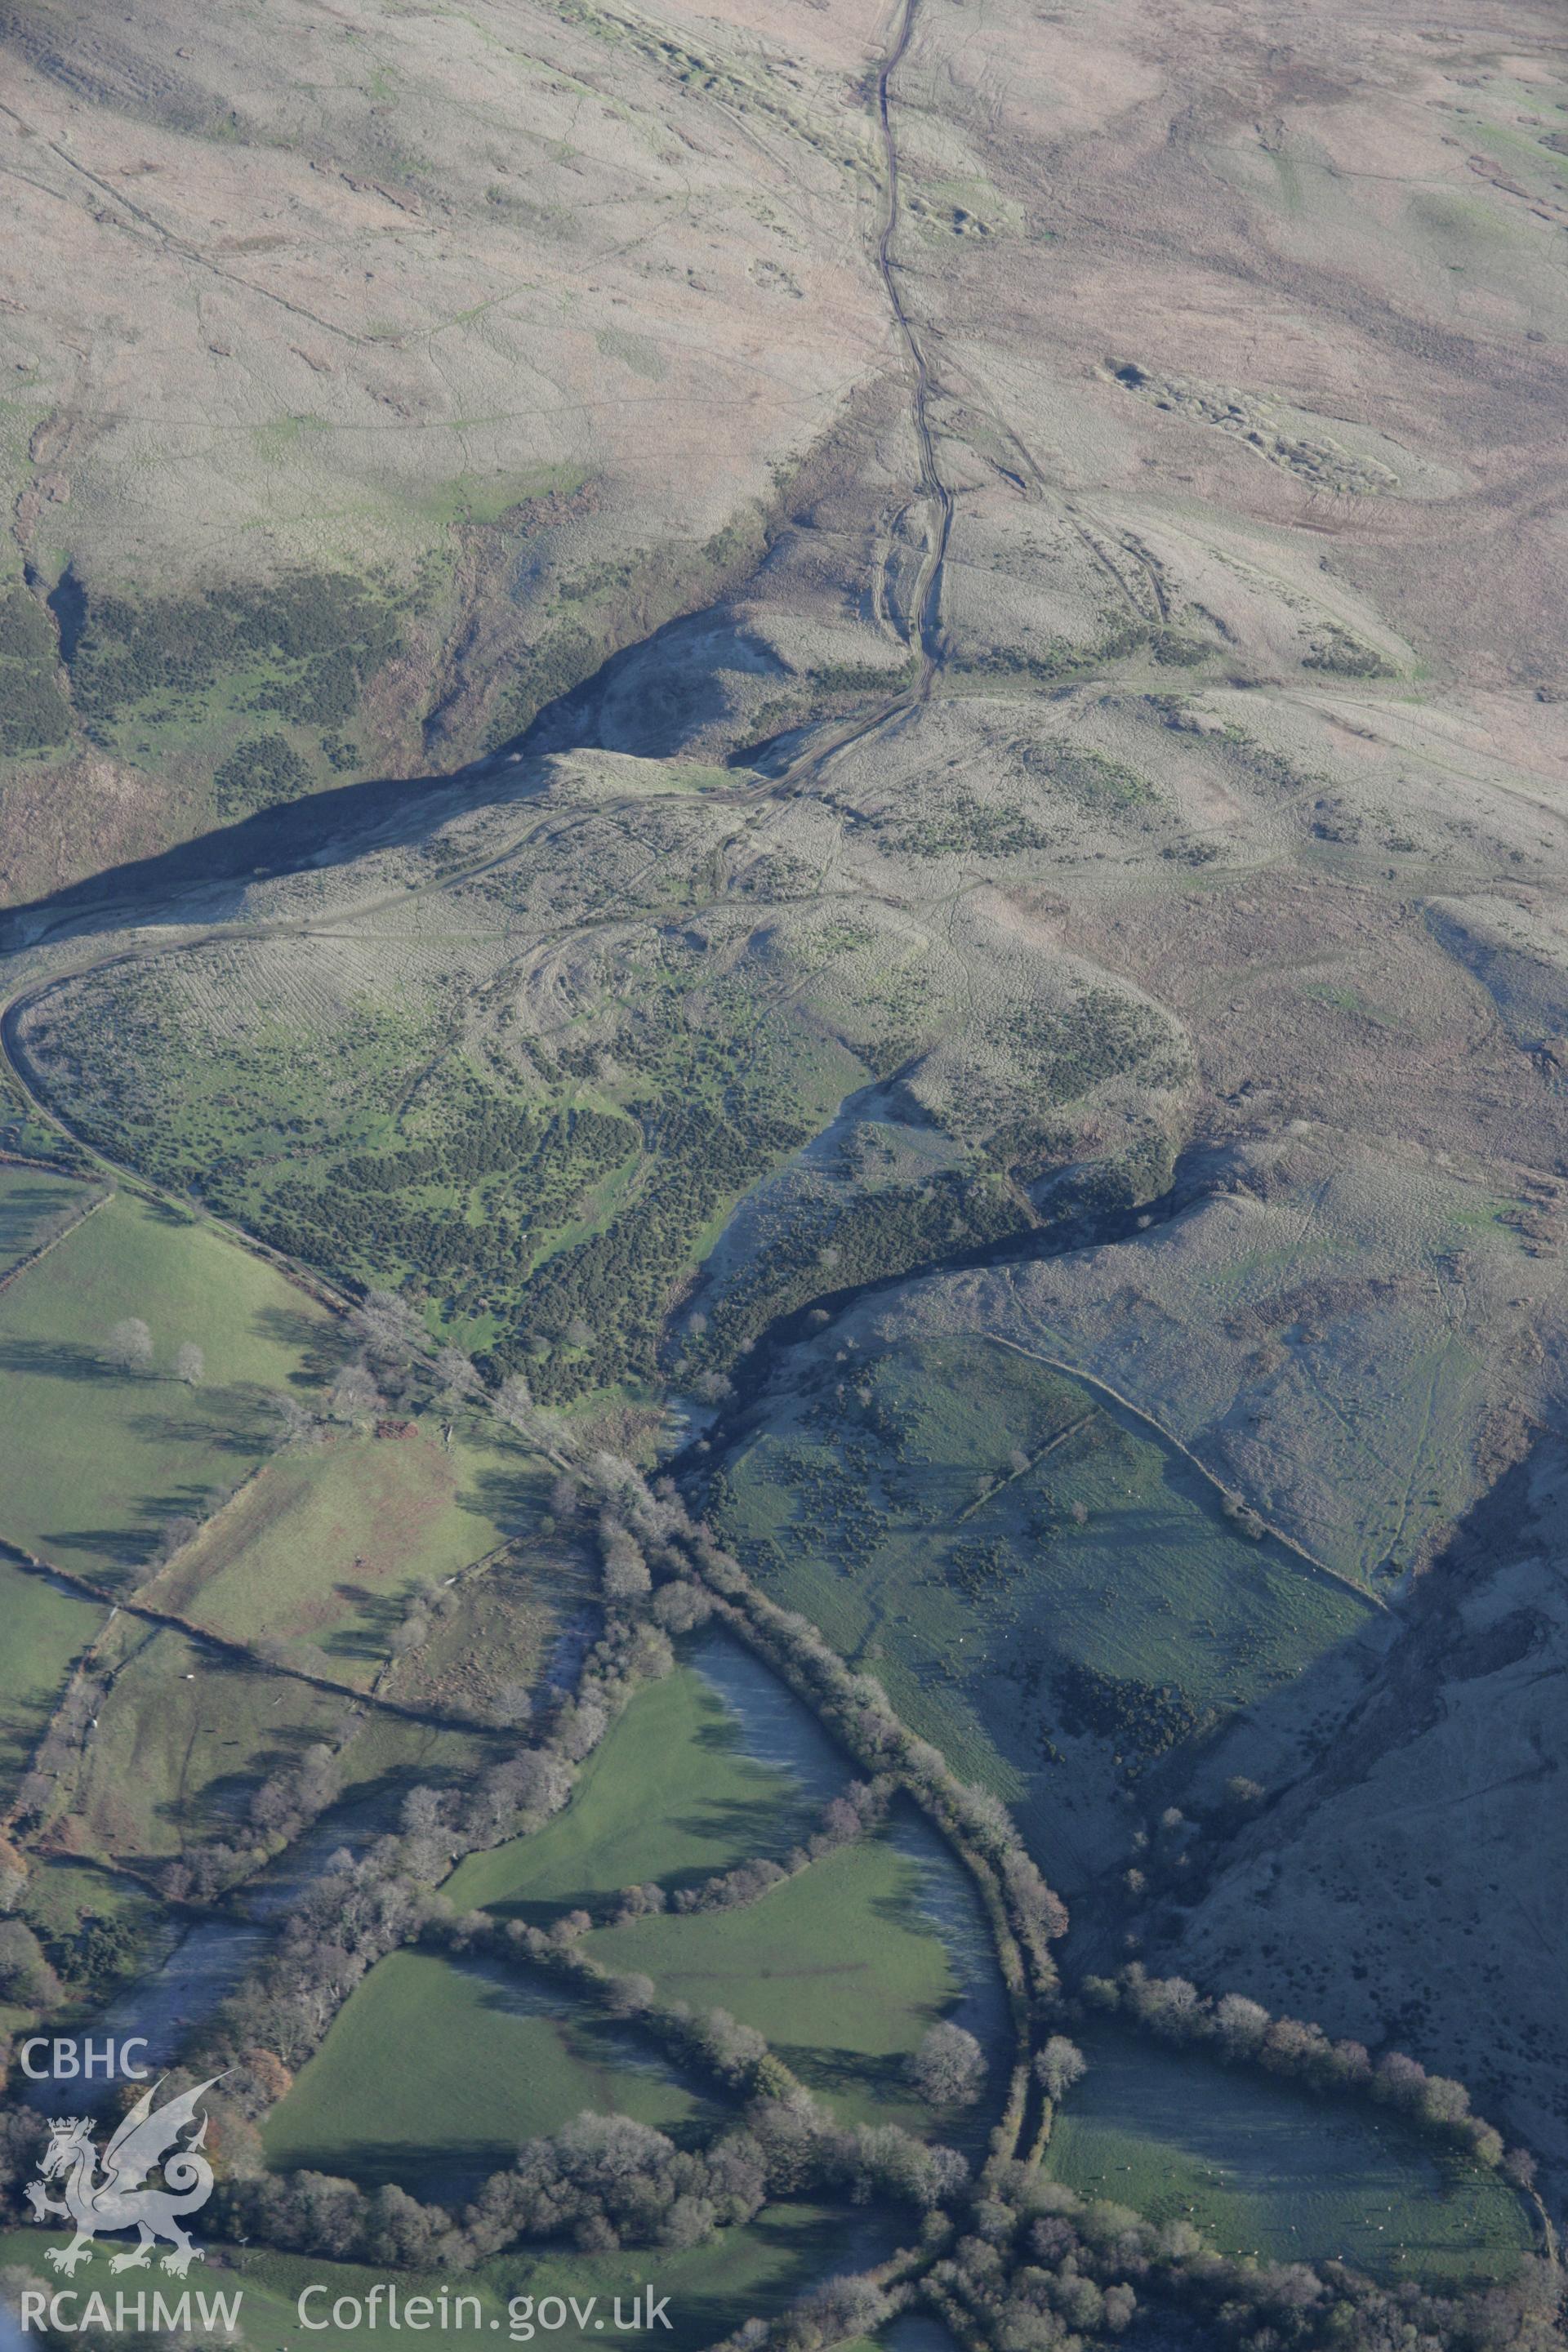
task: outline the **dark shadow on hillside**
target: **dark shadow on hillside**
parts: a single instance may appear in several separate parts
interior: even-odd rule
[[[782,1842],[784,1825],[779,1822],[779,1808],[767,1799],[751,1801],[737,1799],[706,1803],[693,1811],[670,1815],[671,1825],[694,1836],[710,1836],[731,1845],[744,1857],[765,1856]]]
[[[1166,1757],[1140,1781],[1141,1807],[1151,1817],[1166,1802],[1190,1799],[1195,1780],[1212,1796],[1233,1770],[1268,1780],[1267,1798],[1252,1813],[1231,1823],[1181,1888],[1161,1888],[1144,1926],[1149,1963],[1158,1972],[1168,1958],[1180,1961],[1182,1927],[1213,1885],[1232,1866],[1270,1848],[1287,1847],[1300,1822],[1336,1793],[1365,1780],[1390,1748],[1408,1745],[1441,1716],[1447,1683],[1494,1672],[1530,1632],[1505,1619],[1486,1641],[1458,1631],[1457,1601],[1531,1542],[1531,1500],[1537,1447],[1509,1469],[1458,1523],[1446,1550],[1385,1620],[1389,1644],[1381,1654],[1352,1637],[1326,1651],[1289,1685],[1255,1701],[1243,1718],[1221,1726],[1210,1738]],[[1127,1910],[1114,1880],[1076,1897],[1067,1954],[1075,1971],[1119,1965]],[[1276,1779],[1259,1760],[1271,1746],[1289,1756],[1303,1723],[1313,1726],[1312,1750]],[[1402,1988],[1383,1988],[1391,2037],[1417,2038],[1398,2010]],[[1259,1911],[1257,1950],[1275,1932]],[[1352,1658],[1363,1670],[1347,1683],[1344,1666]]]
[[[292,2150],[270,2168],[284,2176],[306,2170],[353,2180],[367,2189],[394,2184],[422,2199],[459,2212],[490,2172],[511,2168],[521,2141],[442,2143],[357,2138],[353,2143],[318,2142]]]
[[[708,1721],[697,1727],[692,1736],[694,1744],[721,1753],[731,1754],[742,1749],[743,1743],[742,1726],[736,1718],[726,1716],[716,1721]]]
[[[453,816],[468,809],[526,797],[539,787],[536,757],[559,750],[601,746],[658,756],[679,751],[691,729],[726,716],[721,679],[726,672],[782,675],[782,664],[719,604],[676,618],[610,656],[584,681],[542,708],[524,731],[481,760],[446,773],[367,781],[331,788],[214,829],[151,856],[127,862],[0,913],[0,959],[64,932],[81,937],[118,929],[133,919],[144,923],[224,921],[233,907],[181,905],[187,893],[239,889],[256,880],[346,865],[373,850],[419,846]]]
[[[186,923],[229,919],[233,906],[184,904],[191,892],[240,888],[257,880],[344,865],[374,849],[418,845],[460,810],[519,795],[524,771],[498,758],[495,761],[457,773],[340,786],[214,830],[149,857],[128,861],[58,891],[0,912],[0,956],[14,953],[65,931],[80,937],[118,929],[131,919]]]
[[[716,730],[732,730],[736,716],[723,681],[729,676],[777,680],[787,675],[783,661],[721,603],[676,617],[610,657],[590,678],[539,715],[524,740],[531,751],[544,752],[596,748],[647,758],[679,758],[694,738]]]
[[[778,669],[777,658],[745,637],[719,607],[679,618],[610,657],[582,684],[541,709],[525,731],[484,760],[444,774],[374,780],[332,788],[211,830],[147,858],[128,861],[64,888],[0,912],[0,958],[65,932],[82,937],[121,929],[128,921],[184,923],[229,919],[233,905],[181,903],[196,891],[236,894],[253,881],[346,865],[372,851],[421,845],[447,820],[467,809],[522,798],[538,788],[539,775],[529,756],[597,743],[626,731],[612,715],[624,697],[637,713],[637,740],[612,747],[658,752],[717,703],[709,639],[721,632],[733,653],[730,667],[744,670]]]
[[[473,1475],[472,1483],[455,1498],[461,1508],[490,1521],[506,1535],[521,1534],[541,1512],[544,1499],[538,1470],[510,1470],[500,1468],[480,1468]]]
[[[859,2095],[891,2101],[915,2101],[902,2053],[868,2054],[815,2045],[798,2045],[774,2041],[775,2054],[811,2088],[831,2097],[837,2094]]]
[[[136,1570],[150,1565],[161,1540],[157,1529],[121,1528],[101,1529],[81,1528],[47,1531],[44,1539],[48,1554],[77,1573],[95,1576],[100,1562],[106,1561],[125,1570]],[[121,1595],[133,1590],[132,1585],[120,1584],[111,1588]]]
[[[409,1595],[401,1592],[386,1593],[361,1584],[340,1580],[331,1587],[333,1597],[355,1613],[355,1622],[338,1627],[325,1638],[322,1646],[330,1658],[384,1663],[393,1635],[407,1613]]]
[[[290,1386],[315,1386],[331,1374],[342,1360],[343,1348],[335,1326],[324,1320],[322,1316],[291,1307],[274,1305],[260,1307],[252,1318],[251,1327],[255,1334],[300,1357],[300,1367],[288,1376]]]
[[[152,1221],[177,1228],[193,1228],[198,1222],[195,1213],[172,1202],[157,1196],[142,1200],[142,1213]]]
[[[58,1223],[74,1219],[79,1206],[88,1197],[85,1191],[62,1198],[60,1180],[46,1182],[40,1180],[10,1188],[0,1206],[0,1257],[30,1252],[41,1245]]]
[[[921,1908],[918,1901],[912,1892],[900,1891],[872,1896],[867,1906],[873,1915],[891,1927],[909,1932],[934,1933],[933,1922]],[[940,2013],[938,2008],[931,2011],[933,2018]]]
[[[243,1395],[243,1410],[235,1412],[233,1417],[216,1418],[229,1392],[219,1390],[192,1391],[169,1383],[169,1404],[127,1413],[123,1425],[137,1438],[156,1445],[180,1444],[252,1455],[270,1433],[265,1422],[258,1426],[254,1399]]]

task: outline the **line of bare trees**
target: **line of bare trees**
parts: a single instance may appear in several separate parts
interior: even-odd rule
[[[579,1767],[638,1687],[671,1669],[671,1640],[716,1614],[773,1664],[866,1771],[812,1833],[820,1852],[866,1831],[900,1789],[914,1797],[966,1862],[986,1900],[1023,2034],[1067,2014],[1048,1947],[1067,1920],[995,1799],[967,1785],[897,1717],[879,1683],[852,1672],[807,1622],[768,1602],[667,1484],[651,1489],[626,1463],[601,1454],[586,1465],[610,1617],[574,1690],[533,1722],[531,1738],[465,1792],[412,1791],[399,1830],[358,1863],[342,1855],[289,1916],[271,1952],[192,2055],[204,2073],[229,2066],[212,2143],[225,2168],[218,2226],[328,2255],[460,2267],[520,2238],[573,2237],[582,2245],[694,2243],[777,2194],[837,2190],[909,2202],[925,2214],[930,2264],[921,2288],[965,2342],[1011,2352],[1062,2352],[1129,2326],[1143,2294],[1188,2304],[1223,2343],[1253,2352],[1463,2346],[1467,2352],[1560,2352],[1552,2297],[1528,2265],[1517,2288],[1462,2299],[1379,2288],[1340,2265],[1247,2266],[1214,2254],[1182,2223],[1163,2231],[1121,2209],[1086,2205],[1011,2157],[1023,2108],[1016,2068],[1011,2115],[977,2187],[959,2154],[889,2126],[844,2132],[753,2031],[725,2014],[660,2002],[649,1979],[607,1971],[581,1947],[591,1916],[572,1913],[548,1929],[451,1912],[438,1885],[460,1854],[537,1830],[568,1801]],[[367,1969],[388,1951],[416,1940],[556,1972],[612,2017],[634,2020],[680,2060],[704,2067],[742,2104],[737,2123],[696,2154],[623,2118],[588,2117],[524,2148],[459,2217],[406,2195],[302,2173],[280,2180],[264,2172],[257,2127]],[[1471,2114],[1464,2089],[1397,2057],[1383,2059],[1239,1999],[1205,2000],[1182,1979],[1154,1979],[1136,1966],[1085,1985],[1084,2000],[1154,2032],[1310,2084],[1376,2096],[1526,2185],[1531,2163]],[[935,2028],[914,2060],[927,2095],[959,2105],[973,2086],[978,2048],[956,2029]],[[871,2303],[870,2290],[816,2299],[774,2326],[780,2352],[816,2352]],[[1076,2044],[1052,2031],[1033,2055],[1048,2113],[1084,2068]],[[755,1899],[784,1872],[754,1863],[691,1890],[698,1906]],[[27,2119],[0,2116],[0,2172],[30,2150]],[[660,1888],[626,1889],[617,1916],[658,1907]],[[790,1865],[814,1858],[807,1839]]]
[[[1499,2169],[1514,2186],[1529,2190],[1535,2177],[1534,2159],[1522,2148],[1507,2148],[1496,2128],[1471,2112],[1469,2093],[1461,2083],[1427,2071],[1405,2054],[1391,2051],[1374,2062],[1364,2045],[1352,2039],[1331,2041],[1320,2026],[1286,2016],[1274,2017],[1262,2004],[1236,1993],[1206,1999],[1184,1978],[1154,1978],[1134,1962],[1111,1979],[1089,1976],[1082,1990],[1087,2009],[1116,2014],[1171,2043],[1200,2047],[1224,2061],[1251,2065],[1315,2090],[1344,2092],[1388,2106],[1489,2169]]]
[[[814,1828],[778,1862],[768,1858],[751,1858],[691,1887],[679,1888],[671,1896],[655,1882],[625,1887],[604,1908],[608,1924],[622,1925],[668,1910],[682,1914],[740,1907],[753,1902],[832,1853],[874,1832],[885,1820],[897,1785],[884,1774],[869,1781],[852,1780],[820,1808]]]
[[[906,1790],[948,1840],[974,1877],[992,1919],[1005,1976],[1018,2003],[1055,1993],[1058,1979],[1048,1945],[1067,1931],[1067,1910],[1038,1872],[1005,1806],[992,1792],[963,1781],[938,1749],[905,1727],[876,1677],[853,1672],[805,1617],[781,1609],[762,1594],[704,1523],[692,1517],[670,1480],[649,1486],[631,1465],[605,1454],[592,1459],[586,1474],[602,1496],[601,1540],[626,1538],[641,1551],[644,1566],[660,1579],[653,1612],[674,1631],[715,1612],[795,1688],[869,1777]]]

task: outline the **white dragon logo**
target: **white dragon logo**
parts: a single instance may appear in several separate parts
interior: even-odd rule
[[[143,2094],[117,2126],[103,2152],[101,2175],[89,2117],[51,2118],[49,2142],[40,2166],[41,2179],[29,2184],[26,2192],[39,2222],[55,2216],[73,2222],[77,2235],[68,2246],[46,2249],[46,2259],[68,2275],[91,2256],[96,2234],[135,2228],[140,2233],[138,2246],[112,2257],[110,2267],[114,2272],[148,2265],[154,2242],[167,2240],[173,2250],[162,2259],[162,2268],[182,2277],[203,2254],[180,2225],[180,2217],[201,2209],[215,2185],[211,2165],[200,2152],[205,2138],[206,2116],[184,2146],[176,2146],[179,2133],[195,2121],[196,2104],[220,2075],[181,2094],[153,2111],[154,2086]],[[44,2183],[66,2175],[63,2202],[49,2199]],[[166,2189],[143,2188],[139,2184],[161,2164]]]

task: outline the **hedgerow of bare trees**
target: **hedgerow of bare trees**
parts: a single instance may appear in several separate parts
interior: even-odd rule
[[[1078,2199],[1015,2158],[1028,2076],[1016,2066],[1005,2115],[978,2181],[958,2152],[892,2126],[842,2128],[749,2025],[661,1999],[648,1977],[606,1970],[584,1945],[592,1916],[574,1911],[547,1928],[451,1910],[440,1886],[458,1855],[540,1830],[568,1801],[580,1768],[639,1686],[671,1670],[671,1639],[715,1616],[774,1664],[862,1769],[783,1864],[753,1860],[676,1897],[682,1908],[760,1899],[784,1875],[879,1822],[900,1791],[913,1797],[964,1860],[988,1908],[1024,2047],[1046,2026],[1031,2071],[1049,2111],[1085,2071],[1049,1948],[1067,1919],[995,1798],[965,1783],[897,1717],[878,1681],[849,1669],[807,1622],[768,1602],[668,1484],[650,1489],[629,1465],[602,1454],[585,1465],[610,1612],[574,1690],[535,1711],[529,1736],[462,1790],[410,1791],[397,1829],[359,1859],[340,1853],[287,1916],[263,1961],[201,2036],[187,2063],[226,2078],[213,2100],[226,2173],[212,2214],[217,2229],[332,2257],[461,2270],[513,2242],[570,2239],[584,2248],[695,2245],[781,2194],[883,2199],[920,2215],[920,2248],[890,2276],[835,2282],[770,2325],[742,2330],[735,2352],[812,2352],[879,2325],[902,2297],[924,2298],[975,2352],[1068,2352],[1125,2331],[1142,2307],[1174,2305],[1237,2352],[1561,2351],[1552,2284],[1527,2264],[1517,2286],[1464,2297],[1377,2286],[1342,2264],[1243,2264],[1212,2253],[1184,2222],[1157,2227],[1120,2208]],[[586,2116],[527,2147],[459,2212],[307,2171],[280,2179],[265,2171],[258,2126],[370,1967],[412,1942],[560,1977],[570,1994],[652,2040],[679,2063],[704,2069],[738,2105],[732,2123],[699,2151],[623,2117]],[[1209,2000],[1181,1979],[1155,1979],[1136,1967],[1084,1984],[1084,2002],[1156,2034],[1317,2087],[1373,2097],[1526,2185],[1530,2161],[1471,2114],[1464,2088],[1394,2054],[1380,2059],[1234,1994]],[[322,1810],[341,1785],[338,1752],[325,1742],[256,1797],[257,1829],[274,1835]],[[933,2104],[959,2106],[979,2095],[985,2058],[973,2038],[949,2021],[927,2034],[910,2072]],[[361,1331],[365,1381],[397,1378],[409,1327],[372,1300]],[[36,2143],[37,2119],[0,2115],[0,2169],[18,2177]],[[645,1916],[666,1906],[663,1888],[624,1889],[610,1916]],[[578,1487],[563,1478],[557,1519],[582,1516]],[[519,1381],[506,1409],[521,1422],[534,1412]]]

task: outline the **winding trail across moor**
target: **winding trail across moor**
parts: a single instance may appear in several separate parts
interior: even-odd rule
[[[918,0],[900,0],[893,37],[879,66],[876,87],[877,118],[883,145],[886,207],[877,247],[877,262],[887,299],[905,348],[912,375],[912,418],[919,451],[921,491],[927,506],[925,551],[916,583],[910,625],[921,657],[920,699],[926,698],[940,664],[941,603],[943,568],[953,515],[953,497],[941,476],[929,415],[930,374],[923,346],[899,288],[893,246],[900,219],[899,160],[891,94],[892,79],[908,51],[915,27]]]

